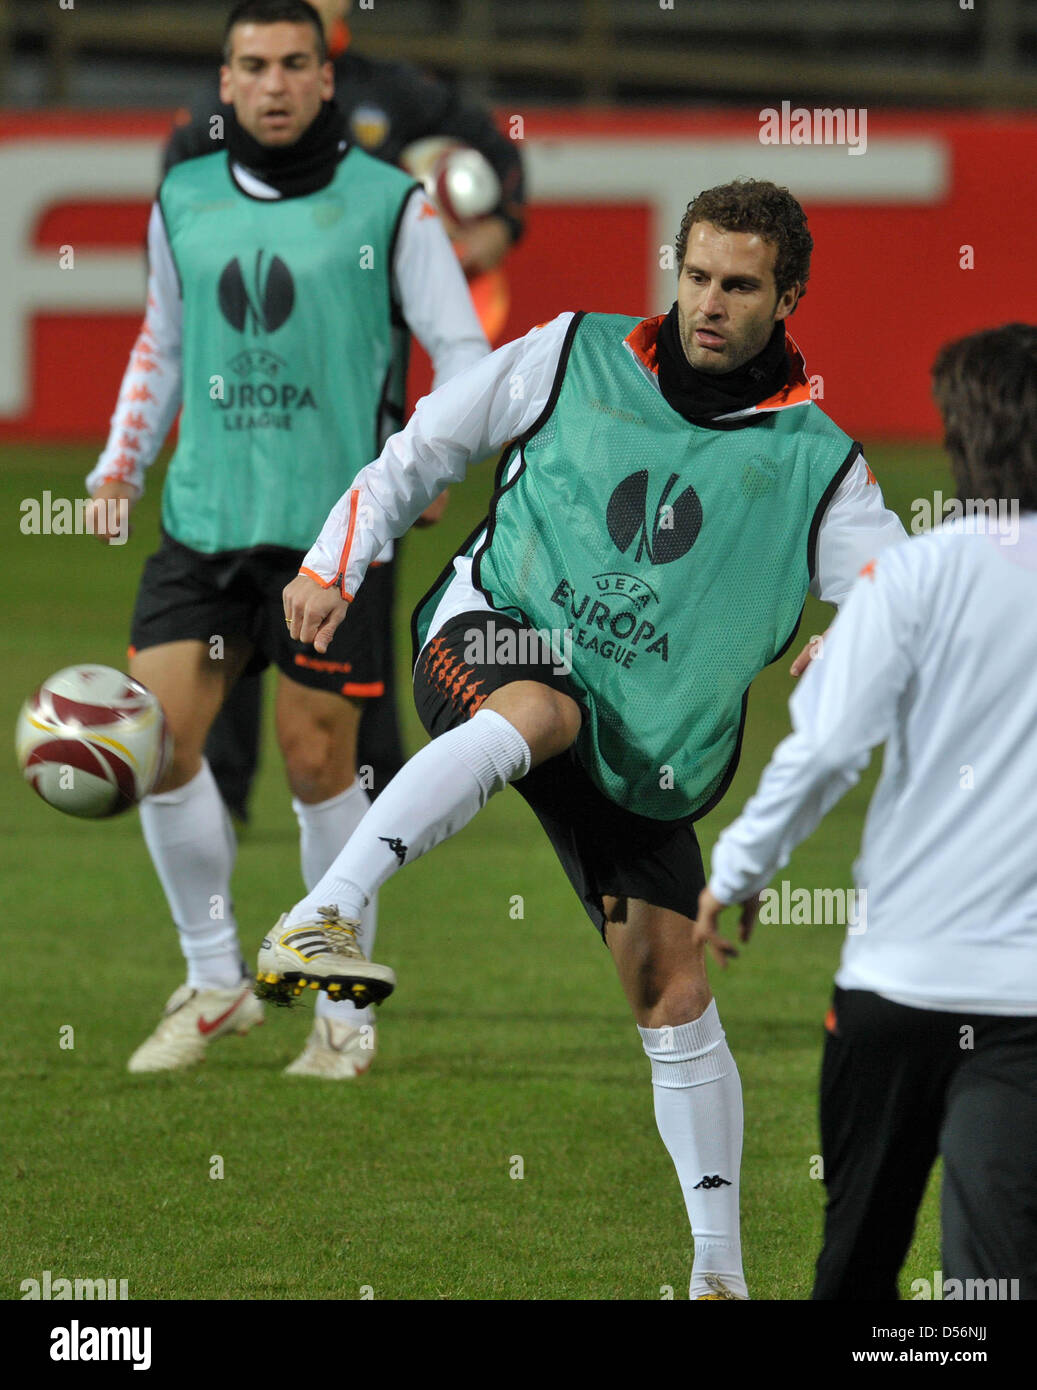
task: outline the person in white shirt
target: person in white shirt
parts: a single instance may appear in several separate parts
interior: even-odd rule
[[[737,760],[749,683],[792,644],[807,591],[838,605],[867,555],[904,538],[856,444],[818,408],[786,322],[806,287],[812,242],[802,209],[787,189],[752,179],[706,190],[689,204],[677,240],[678,298],[668,314],[642,320],[615,315],[568,313],[503,347],[429,396],[335,507],[284,599],[291,636],[323,650],[348,612],[371,559],[473,462],[503,448],[490,515],[443,571],[415,613],[415,698],[431,742],[408,763],[374,804],[326,876],[271,932],[260,951],[256,991],[288,1003],[307,981],[384,998],[396,983],[390,967],[367,960],[356,946],[356,922],[378,884],[462,827],[494,793],[512,781],[537,814],[582,904],[612,954],[651,1066],[657,1125],[677,1171],[694,1236],[691,1298],[745,1299],[738,1216],[742,1113],[740,1081],[690,928],[705,879],[692,822],[724,793]]]
[[[740,939],[750,936],[763,888],[866,767],[873,747],[885,743],[883,770],[870,805],[854,876],[863,908],[845,943],[826,1029],[821,1088],[821,1130],[827,1200],[824,1240],[816,1271],[813,1299],[894,1299],[922,1194],[937,1154],[943,1158],[943,1297],[1037,1297],[1037,755],[1037,327],[1014,324],[962,338],[941,350],[932,369],[962,516],[869,562],[790,703],[794,732],[778,746],[743,814],[718,837],[694,935],[723,964],[736,948],[717,932],[724,905],[742,902]]]

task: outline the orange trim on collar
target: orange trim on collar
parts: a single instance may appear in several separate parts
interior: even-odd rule
[[[806,376],[804,359],[802,353],[786,327],[785,334],[786,352],[790,360],[791,369],[788,383],[778,392],[752,408],[758,412],[807,402],[811,399],[809,382]],[[641,362],[653,375],[658,376],[658,356],[657,341],[659,330],[666,315],[659,315],[640,321],[624,340]]]
[[[654,375],[658,376],[657,336],[665,315],[659,315],[639,322],[624,340],[642,363]]]
[[[802,353],[786,327],[785,332],[786,351],[791,367],[789,381],[781,390],[753,407],[758,412],[807,402],[811,400],[810,384],[806,376],[804,359]]]

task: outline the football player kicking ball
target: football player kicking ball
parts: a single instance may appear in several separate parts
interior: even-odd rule
[[[220,91],[231,106],[225,150],[178,164],[165,176],[150,220],[148,312],[122,385],[107,447],[88,482],[93,497],[134,499],[182,401],[179,441],[164,485],[161,547],[146,563],[133,618],[131,673],[159,697],[175,739],[173,762],[161,786],[140,807],[144,835],[178,930],[189,976],[171,997],[158,1027],[129,1060],[131,1071],[173,1070],[199,1061],[211,1041],[230,1032],[246,1033],[263,1015],[242,965],[230,889],[235,840],[203,750],[212,721],[239,674],[277,666],[276,727],[299,824],[304,883],[316,884],[365,812],[369,798],[356,773],[356,741],[362,701],[382,693],[382,629],[390,620],[384,569],[372,569],[354,629],[317,657],[288,635],[280,596],[331,505],[376,448],[394,371],[397,327],[401,319],[428,349],[440,382],[489,352],[456,257],[433,209],[410,177],[350,145],[335,101],[321,18],[304,0],[243,0],[228,17]],[[344,1079],[370,1064],[374,1031],[362,996],[334,1001],[322,995],[308,1047],[291,1072]],[[373,895],[358,929],[367,944],[375,928]]]
[[[258,991],[288,1000],[304,981],[389,991],[384,968],[340,951],[381,883],[470,821],[493,793],[513,782],[539,817],[576,892],[610,950],[650,1060],[658,1128],[677,1170],[695,1240],[691,1297],[745,1299],[738,1212],[742,1089],[691,930],[705,876],[692,822],[720,799],[733,774],[751,679],[792,643],[807,591],[840,603],[865,559],[904,536],[855,444],[813,403],[800,356],[785,327],[807,284],[812,243],[802,209],[785,188],[752,181],[710,189],[690,203],[678,235],[678,299],[667,315],[646,320],[570,312],[499,350],[428,397],[336,506],[283,600],[292,636],[323,651],[354,606],[369,560],[472,462],[505,445],[489,517],[448,565],[415,614],[415,700],[431,739],[383,792],[321,882],[279,922],[260,949]]]

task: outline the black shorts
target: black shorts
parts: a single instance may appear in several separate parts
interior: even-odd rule
[[[244,674],[258,673],[271,664],[302,685],[357,698],[380,696],[384,691],[384,628],[391,622],[391,564],[372,566],[325,654],[318,654],[312,646],[291,640],[285,622],[282,591],[297,574],[304,554],[290,549],[270,547],[208,555],[186,547],[164,533],[159,548],[145,563],[131,625],[131,650],[139,651],[161,644],[183,640],[242,639],[255,649]]]
[[[599,932],[606,937],[602,896],[631,897],[696,918],[699,895],[706,882],[698,841],[691,821],[662,821],[637,815],[611,801],[594,785],[572,747],[513,783],[537,815],[572,885]],[[518,635],[522,626],[500,613],[475,611],[452,618],[422,650],[414,674],[415,703],[424,727],[433,738],[470,719],[491,692],[517,680],[536,680],[568,695],[580,704],[579,695],[545,652],[544,659],[517,664],[464,660],[474,633],[483,632],[491,621],[497,634],[509,627]],[[483,641],[483,651],[496,644]]]

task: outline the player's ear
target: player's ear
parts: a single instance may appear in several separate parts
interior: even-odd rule
[[[232,77],[231,70],[228,65],[222,64],[220,70],[220,101],[225,104],[231,104],[232,98]]]
[[[331,100],[334,94],[334,67],[332,61],[328,60],[322,65],[320,93],[323,101]]]
[[[775,321],[779,321],[788,317],[794,310],[801,295],[801,288],[800,284],[794,284],[785,290],[779,298],[775,313]]]

